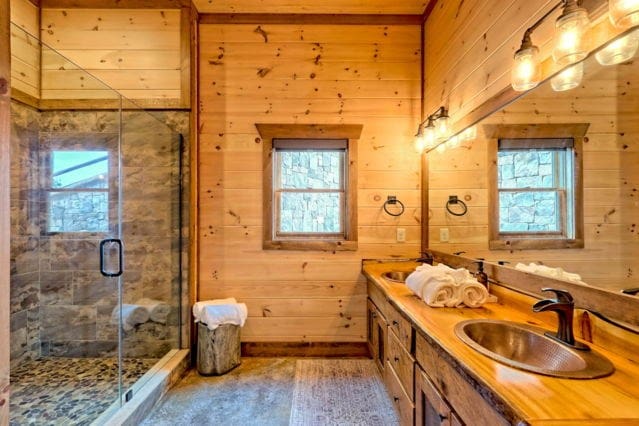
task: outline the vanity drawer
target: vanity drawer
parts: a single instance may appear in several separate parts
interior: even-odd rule
[[[416,348],[415,357],[417,362],[428,376],[432,383],[453,408],[464,423],[471,425],[477,424],[494,426],[511,424],[492,408],[491,404],[482,397],[478,391],[457,372],[453,366],[440,356],[436,348],[430,345],[424,337],[418,334],[416,338]],[[476,419],[482,419],[479,424]]]
[[[410,322],[407,321],[394,307],[389,305],[390,308],[386,317],[390,328],[398,338],[400,342],[409,353],[414,353],[414,332]]]
[[[389,304],[386,298],[380,289],[374,284],[369,281],[368,280],[367,285],[368,296],[380,312],[384,317],[388,318],[388,312],[393,309]]]
[[[414,378],[414,358],[405,350],[395,333],[391,330],[388,334],[388,345],[387,358],[388,362],[392,367],[400,381],[410,400],[414,402],[414,388],[413,384]]]
[[[384,375],[385,379],[386,389],[397,412],[402,426],[413,426],[414,410],[414,405],[404,390],[398,378],[391,365],[387,362]]]

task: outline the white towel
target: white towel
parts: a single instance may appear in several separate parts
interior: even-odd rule
[[[460,304],[460,300],[458,296],[457,286],[451,276],[447,276],[445,277],[434,277],[430,279],[423,285],[421,297],[425,303],[432,307],[455,307]]]
[[[208,306],[215,305],[232,304],[237,303],[236,298],[227,298],[225,299],[218,299],[203,301],[196,302],[193,307],[193,313],[196,323],[200,321],[203,315],[204,309]]]
[[[171,311],[171,307],[165,302],[148,298],[143,298],[138,300],[135,304],[143,307],[147,309],[149,313],[150,320],[162,324],[166,324],[169,315]]]
[[[199,320],[206,325],[209,330],[214,330],[219,326],[223,324],[231,324],[243,326],[247,317],[247,306],[243,303],[236,303],[232,304],[215,304],[206,306],[203,310],[201,319]]]
[[[131,331],[136,325],[144,323],[149,320],[149,311],[144,307],[133,304],[122,304],[122,318],[121,325],[124,331]],[[120,311],[118,305],[112,310],[111,323],[117,325],[120,321]]]
[[[533,262],[527,265],[522,263],[517,263],[515,268],[522,271],[536,274],[552,278],[569,281],[577,283],[582,283],[580,274],[566,272],[562,268],[558,267],[555,268],[544,265],[537,264]]]
[[[485,286],[484,286],[475,279],[470,279],[462,283],[458,288],[459,296],[463,304],[471,308],[478,308],[488,301],[489,294]]]

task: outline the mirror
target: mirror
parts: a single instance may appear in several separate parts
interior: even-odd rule
[[[600,65],[612,59],[600,53],[590,55],[583,63],[583,81],[574,89],[563,91],[554,91],[550,79],[474,125],[476,137],[460,142],[448,141],[443,149],[429,152],[429,248],[448,253],[463,253],[464,257],[480,257],[489,262],[507,261],[512,268],[519,262],[526,264],[533,262],[580,275],[583,284],[617,292],[639,286],[639,53],[617,65]],[[499,143],[494,129],[500,127],[538,128],[549,125],[558,129],[581,126],[583,152],[581,156],[583,196],[575,201],[584,208],[576,213],[583,216],[583,243],[551,248],[540,249],[534,245],[491,247],[490,222],[498,219],[491,215],[491,181],[496,179],[495,151]],[[519,205],[519,215],[534,218],[543,209],[530,201],[533,197],[522,197],[524,204]],[[450,196],[456,196],[467,205],[468,212],[460,217],[445,209]],[[528,157],[529,162],[520,167],[526,177],[540,173],[542,166]],[[639,28],[631,34],[637,38],[635,44],[639,43]],[[546,200],[546,215],[550,201]],[[564,214],[557,210],[554,214],[558,216]],[[460,212],[453,205],[452,212]]]

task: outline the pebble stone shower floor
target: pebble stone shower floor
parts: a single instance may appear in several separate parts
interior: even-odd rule
[[[25,361],[11,371],[10,426],[34,425],[88,425],[110,406],[117,398],[117,358],[42,358],[37,360]],[[157,359],[125,359],[123,363],[123,378],[124,390],[132,385],[158,361]]]

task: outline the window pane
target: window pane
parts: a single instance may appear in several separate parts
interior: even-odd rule
[[[527,192],[499,192],[499,204],[500,232],[560,232],[559,215],[560,209],[559,194],[554,191],[531,191]]]
[[[108,151],[53,151],[51,154],[51,180],[53,188],[82,188],[89,189],[108,188]]]
[[[341,233],[341,193],[292,193],[282,192],[280,202],[280,217],[279,232],[288,233]]]
[[[48,232],[104,232],[108,231],[108,192],[48,192]]]
[[[557,163],[555,160],[558,151],[554,150],[506,150],[498,152],[498,184],[499,188],[507,188],[511,189],[524,188],[552,188],[556,187],[555,176],[556,174],[554,168]]]
[[[344,151],[331,151],[323,150],[321,151],[278,151],[281,166],[280,173],[281,188],[288,189],[342,189],[342,167]]]

